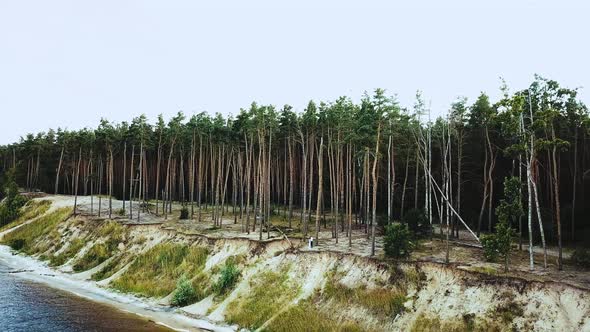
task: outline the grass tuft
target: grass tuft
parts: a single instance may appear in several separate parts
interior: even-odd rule
[[[227,321],[231,324],[237,324],[243,327],[253,330],[258,328],[296,297],[299,289],[298,286],[289,285],[288,278],[288,269],[285,268],[278,272],[264,272],[252,278],[250,285],[251,289],[246,297],[240,297],[229,303],[226,313]]]
[[[232,256],[226,260],[226,261],[223,267],[221,268],[219,277],[217,281],[213,286],[214,292],[218,295],[222,295],[228,293],[235,285],[239,279],[241,272],[237,267]]]
[[[343,304],[354,304],[362,306],[368,309],[375,314],[380,316],[393,318],[397,315],[403,313],[405,310],[404,304],[407,300],[406,294],[398,289],[392,288],[380,288],[368,289],[364,286],[351,288],[337,281],[335,275],[330,275],[323,290],[322,296],[327,298],[336,300]]]
[[[84,246],[84,242],[80,239],[74,239],[70,244],[67,249],[62,252],[58,255],[54,255],[50,257],[49,266],[60,266],[66,263],[70,259],[76,255],[82,248]]]
[[[85,255],[77,261],[73,267],[73,270],[77,272],[89,270],[99,265],[114,255],[118,250],[118,244],[124,241],[127,230],[125,227],[114,221],[109,220],[102,225],[97,231],[99,236],[105,239],[105,242],[97,243],[91,247]]]
[[[145,253],[140,255],[131,265],[125,273],[111,283],[112,287],[120,291],[134,293],[140,295],[152,297],[163,297],[173,292],[180,277],[185,276],[193,276],[199,274],[204,266],[208,253],[207,248],[178,244],[164,243],[156,246]]]
[[[318,310],[311,301],[301,301],[276,317],[266,326],[266,330],[278,332],[322,332],[326,331],[351,332],[367,331],[353,321],[349,321],[339,322],[332,317]]]

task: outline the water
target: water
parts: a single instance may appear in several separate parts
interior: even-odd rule
[[[32,332],[41,331],[45,332],[96,331],[171,331],[161,326],[132,314],[128,314],[106,305],[93,302],[47,286],[22,279],[16,274],[8,273],[11,269],[0,262],[0,331],[21,331]]]

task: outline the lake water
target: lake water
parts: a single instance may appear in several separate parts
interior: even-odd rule
[[[15,273],[9,273],[12,269],[4,265],[0,262],[0,331],[52,332],[71,331],[171,331],[163,327],[133,314],[128,314],[106,305],[93,302],[62,291],[51,288],[43,284],[31,282],[21,278]]]

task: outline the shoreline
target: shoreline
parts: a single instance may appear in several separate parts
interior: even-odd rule
[[[229,326],[219,326],[207,320],[193,318],[179,313],[169,307],[160,306],[147,300],[130,295],[111,291],[99,286],[93,281],[76,279],[71,275],[52,269],[42,262],[32,257],[14,253],[10,247],[0,244],[0,261],[14,270],[13,274],[30,281],[38,282],[53,288],[61,290],[97,303],[105,304],[123,312],[130,313],[152,321],[157,324],[173,330],[182,332],[189,331],[206,331],[227,332],[236,330]]]

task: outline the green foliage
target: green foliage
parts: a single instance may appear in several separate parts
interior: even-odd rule
[[[384,248],[386,257],[399,258],[404,258],[409,256],[413,248],[412,238],[411,234],[406,225],[396,224],[391,224],[386,227],[386,231],[384,241]]]
[[[71,208],[65,207],[67,208],[61,208],[51,213],[44,215],[32,222],[24,225],[13,231],[5,235],[2,240],[2,243],[16,245],[20,251],[22,251],[28,254],[34,254],[45,249],[44,244],[39,241],[42,237],[46,236],[48,237],[47,241],[59,241],[59,236],[52,235],[52,233],[60,222],[62,222],[71,216]]]
[[[511,241],[515,233],[510,224],[510,222],[518,219],[523,214],[521,198],[519,189],[521,185],[520,180],[515,177],[507,177],[504,182],[504,199],[501,200],[499,205],[496,209],[496,213],[499,221],[496,227],[495,233],[482,236],[481,241],[484,251],[484,257],[490,261],[494,261],[499,257],[503,258],[505,265],[505,270],[508,270],[508,259],[511,248]]]
[[[11,239],[6,242],[13,250],[17,250],[18,251],[24,248],[26,244],[25,240],[23,239],[17,238],[15,239]]]
[[[182,276],[179,280],[171,302],[175,306],[185,306],[190,304],[194,302],[197,297],[197,294],[192,284],[186,277],[187,276]]]
[[[202,247],[168,243],[163,243],[154,247],[148,251],[138,256],[125,273],[111,283],[111,286],[118,290],[125,292],[130,292],[145,296],[160,297],[166,296],[175,290],[178,279],[183,275],[192,276],[199,274],[205,263],[208,254],[207,249]]]
[[[51,201],[45,200],[29,200],[20,210],[19,215],[17,219],[4,225],[5,226],[0,227],[0,231],[3,231],[7,229],[13,228],[41,215],[45,213],[49,208],[51,204]]]
[[[402,222],[407,225],[410,231],[415,234],[424,234],[428,232],[430,227],[427,217],[421,209],[410,209],[404,216]]]
[[[189,211],[187,207],[185,206],[184,205],[181,209],[180,214],[180,219],[183,220],[189,219]]]
[[[499,254],[499,247],[497,242],[497,238],[495,234],[483,234],[480,238],[481,243],[483,248],[483,254],[485,259],[490,262],[496,262],[498,258]]]
[[[26,203],[26,199],[18,193],[18,187],[15,181],[15,169],[11,169],[6,172],[4,181],[4,185],[2,189],[5,195],[5,199],[3,201],[0,205],[0,226],[3,226],[12,222],[19,217],[20,208]]]
[[[81,258],[74,264],[73,269],[75,272],[79,272],[88,270],[97,266],[111,257],[112,253],[112,249],[108,245],[104,243],[97,243],[88,250],[82,258]]]
[[[213,286],[213,289],[216,294],[221,295],[232,289],[238,280],[241,274],[240,270],[237,267],[233,259],[228,259],[220,271],[220,275],[217,281]]]
[[[571,260],[573,264],[579,267],[586,268],[590,268],[590,249],[584,248],[577,248],[572,252],[571,256]]]

